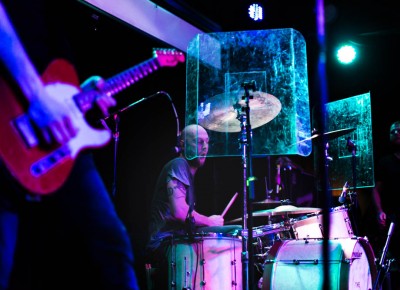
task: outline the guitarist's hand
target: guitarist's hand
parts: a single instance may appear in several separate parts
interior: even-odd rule
[[[99,93],[96,99],[96,104],[101,111],[104,117],[109,115],[109,111],[108,111],[110,107],[114,107],[117,104],[115,99],[112,97],[101,93],[103,87],[105,83],[104,79],[99,76],[92,76],[83,82],[81,85],[82,90],[85,91],[93,90],[93,89],[98,91]]]
[[[77,134],[78,130],[74,125],[70,117],[67,113],[63,104],[55,99],[50,97],[45,90],[44,90],[42,95],[38,98],[31,100],[28,110],[28,115],[36,128],[38,129],[39,137],[46,145],[51,145],[55,143],[64,144]]]

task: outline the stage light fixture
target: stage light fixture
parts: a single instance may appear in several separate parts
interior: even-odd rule
[[[248,6],[248,11],[249,17],[255,21],[259,21],[263,20],[263,6],[257,3],[253,3]]]
[[[349,64],[354,62],[356,58],[357,53],[355,47],[347,44],[342,46],[337,50],[337,54],[336,55],[339,62],[343,64]]]

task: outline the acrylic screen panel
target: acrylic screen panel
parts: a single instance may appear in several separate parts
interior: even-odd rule
[[[372,132],[371,106],[370,92],[337,101],[331,102],[326,105],[327,120],[326,121],[326,133],[337,130],[354,128],[356,130],[329,141],[328,154],[332,159],[328,164],[329,185],[332,190],[341,190],[346,180],[354,188],[353,175],[355,176],[355,184],[357,188],[374,187],[374,181],[373,145]],[[355,154],[347,145],[348,137],[356,146]],[[353,165],[355,169],[353,172]]]
[[[242,142],[248,142],[243,136],[242,125],[247,121],[236,117],[242,116],[243,112],[240,108],[246,108],[244,96],[245,92],[242,84],[255,81],[257,89],[248,91],[253,98],[249,100],[249,113],[252,136],[251,140],[253,156],[292,154],[307,156],[312,152],[312,145],[309,138],[311,133],[306,50],[306,44],[304,38],[298,31],[289,28],[285,29],[262,30],[199,34],[188,44],[187,55],[187,67],[186,80],[187,84],[185,125],[192,124],[199,124],[206,128],[210,137],[209,157],[228,156],[237,156],[242,155]]]

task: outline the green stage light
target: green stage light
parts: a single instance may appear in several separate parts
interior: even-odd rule
[[[356,58],[357,52],[356,54],[356,50],[353,46],[349,45],[342,45],[337,51],[337,55],[336,55],[339,62],[343,64],[348,64],[353,63]]]

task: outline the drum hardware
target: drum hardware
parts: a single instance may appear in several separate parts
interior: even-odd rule
[[[347,128],[345,129],[336,130],[332,131],[323,133],[324,134],[318,133],[318,131],[317,130],[313,130],[313,134],[308,140],[317,138],[322,137],[323,134],[326,138],[326,140],[331,140],[336,139],[339,137],[347,134],[354,131],[357,128]],[[305,139],[301,141],[303,142],[307,140],[308,139]]]
[[[241,263],[241,248],[242,240],[237,236],[227,234],[215,233],[208,233],[194,234],[192,239],[188,239],[188,235],[176,236],[172,239],[168,258],[168,262],[171,266],[169,270],[169,284],[172,289],[202,289],[206,290],[217,289],[225,290],[242,289],[242,275],[240,275]]]
[[[273,193],[273,189],[269,189],[270,180],[270,158],[269,156],[267,157],[268,163],[268,179],[266,175],[264,178],[265,188],[266,197],[266,200],[271,200],[271,194]]]
[[[207,129],[219,132],[240,132],[239,141],[242,153],[243,175],[243,208],[242,225],[244,230],[248,229],[248,239],[243,239],[242,242],[243,290],[249,289],[253,280],[253,271],[249,264],[252,265],[253,254],[251,245],[253,230],[252,209],[254,198],[254,178],[252,170],[252,129],[263,125],[275,118],[279,113],[281,109],[281,102],[274,96],[265,92],[257,91],[256,83],[253,79],[252,81],[245,81],[241,83],[244,93],[232,95],[229,93],[220,94],[208,99],[206,103],[201,103],[198,113],[198,124]],[[252,114],[250,114],[250,107],[252,107]]]
[[[189,283],[188,278],[189,280],[191,273],[188,269],[187,257],[185,255],[184,260],[184,274],[185,272],[184,279],[184,284],[183,289],[187,290],[191,289],[188,287]]]
[[[265,217],[282,216],[284,220],[286,218],[290,215],[295,215],[304,214],[317,213],[322,211],[322,209],[320,208],[308,207],[298,207],[290,205],[282,205],[272,209],[257,211],[253,212],[253,217]],[[242,221],[242,218],[238,218],[227,222],[228,223],[233,223]]]
[[[251,122],[256,121],[256,119],[251,120],[250,109],[250,105],[254,105],[255,109],[262,107],[268,104],[269,110],[273,111],[274,106],[270,106],[271,102],[266,102],[265,97],[258,93],[253,96],[250,95],[250,90],[254,92],[256,91],[256,82],[253,80],[249,82],[244,82],[240,85],[244,88],[244,94],[238,102],[234,105],[236,112],[236,119],[239,120],[240,130],[240,136],[239,140],[242,154],[243,182],[243,216],[242,225],[244,230],[248,230],[248,239],[242,239],[242,251],[241,258],[242,262],[243,290],[253,290],[254,272],[252,268],[254,263],[254,251],[251,245],[251,242],[253,238],[253,227],[252,204],[254,200],[254,185],[255,177],[253,176],[252,155],[252,135],[253,137]],[[271,120],[278,114],[281,108],[280,101],[275,98],[275,104],[279,105],[279,109],[275,110],[272,115]],[[263,115],[270,116],[267,112],[263,112]]]
[[[262,205],[267,204],[265,205],[273,204],[288,205],[292,203],[289,199],[282,200],[266,199],[265,200],[254,202],[253,203],[253,204],[258,205]]]
[[[306,138],[302,140],[292,144],[290,146],[298,145],[300,143],[312,140],[318,140],[322,138],[323,135],[326,139],[327,140],[332,140],[337,138],[354,131],[357,128],[346,128],[348,129],[333,130],[335,131],[326,132],[323,134],[317,132],[319,131],[314,129],[312,132],[312,136],[308,138]]]
[[[357,213],[358,209],[358,202],[356,196],[357,183],[356,164],[357,146],[353,140],[352,141],[350,137],[347,138],[346,146],[348,150],[352,155],[352,174],[353,192],[348,194],[350,199],[351,204],[355,207]],[[357,223],[358,223],[357,218],[357,216],[353,213],[352,212],[352,216],[354,227],[354,231],[356,235],[358,234]],[[339,202],[344,203],[346,202],[346,198],[345,198],[341,200],[339,198]],[[346,191],[344,185],[343,190],[343,191],[347,192]],[[348,183],[346,182],[345,186]]]
[[[394,229],[395,224],[392,221],[389,227],[387,238],[382,252],[382,254],[379,263],[377,266],[378,268],[377,278],[374,284],[373,290],[380,289],[386,277],[389,273],[391,265],[391,263],[395,260],[393,259],[386,260],[386,256],[389,246],[390,242]],[[383,278],[381,278],[381,274],[383,271]]]

